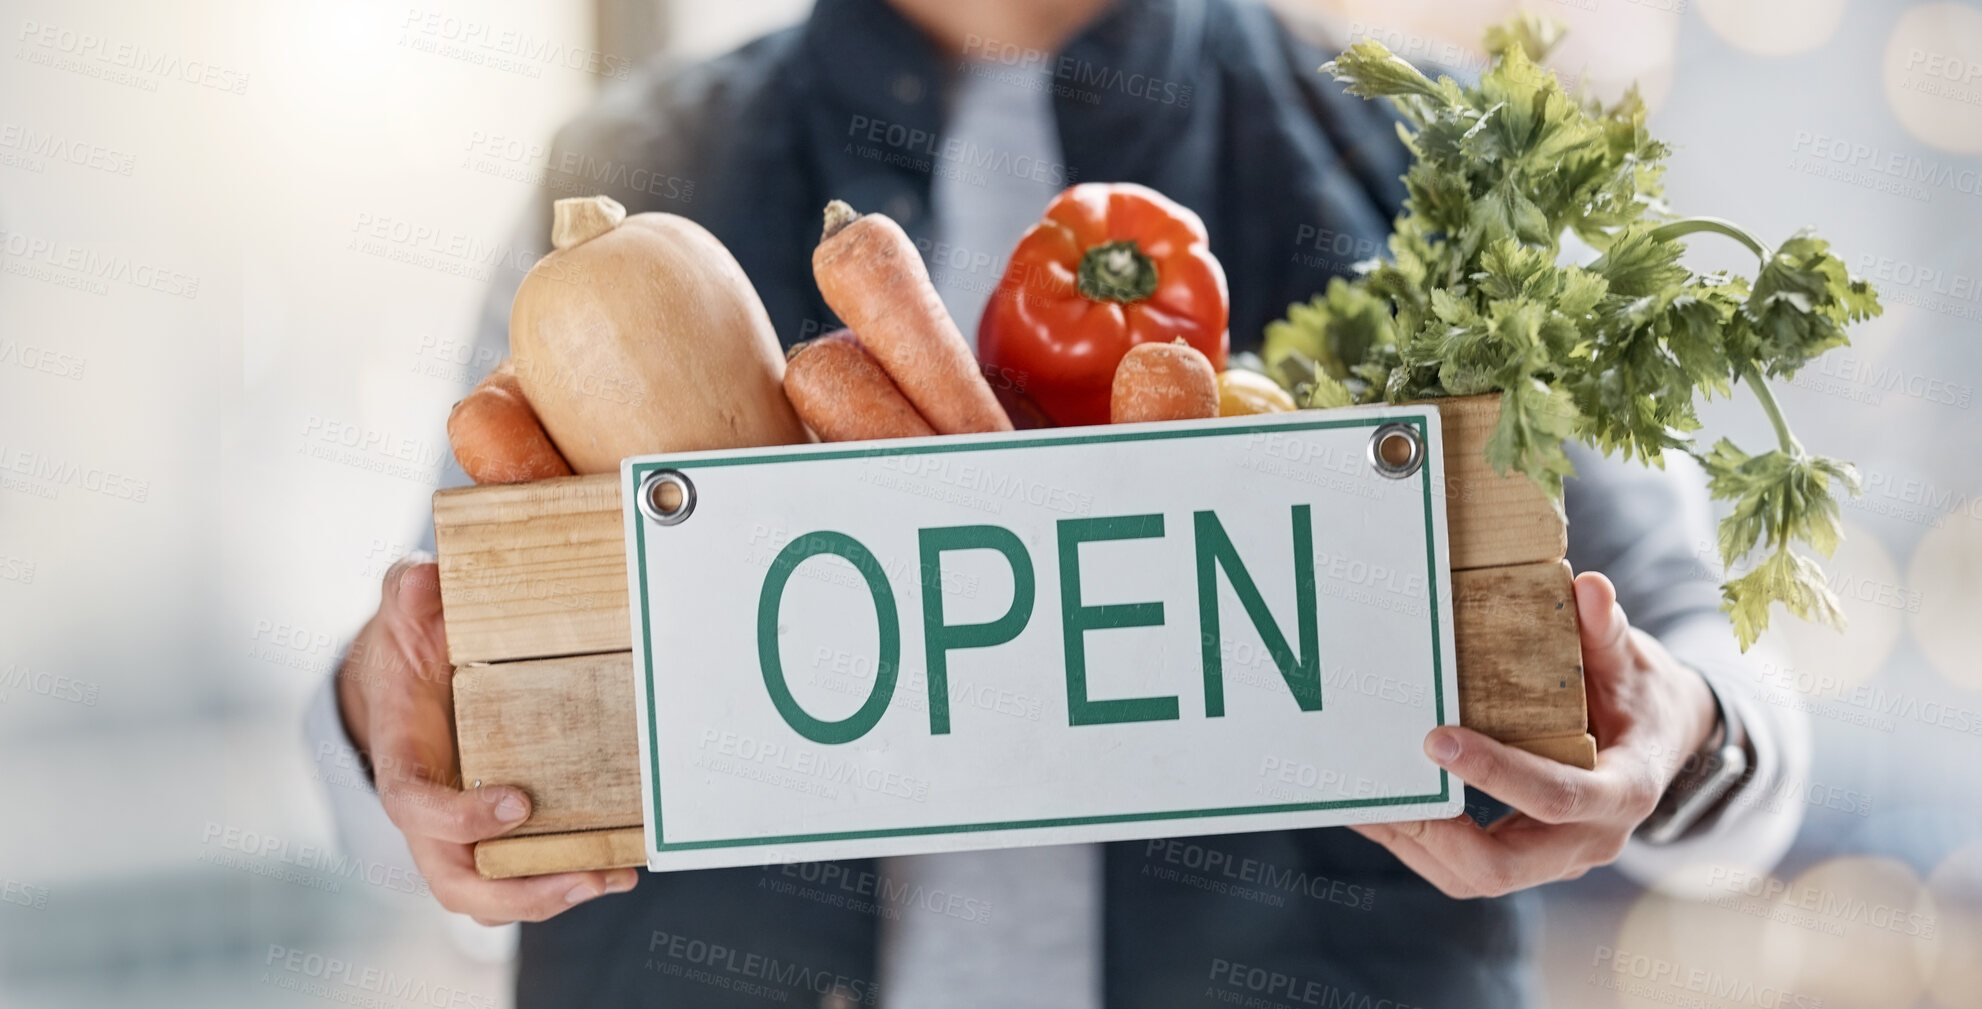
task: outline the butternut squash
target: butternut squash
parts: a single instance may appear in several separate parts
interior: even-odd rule
[[[555,249],[532,267],[515,296],[510,319],[510,347],[518,381],[558,450],[579,475],[617,471],[622,458],[640,454],[800,443],[809,437],[782,389],[785,360],[764,307],[739,264],[713,235],[686,218],[659,212],[628,216],[616,201],[602,196],[556,201],[552,236]]]

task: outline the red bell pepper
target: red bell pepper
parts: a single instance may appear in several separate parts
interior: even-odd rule
[[[1228,346],[1228,290],[1223,270],[1210,251],[1205,228],[1197,214],[1146,186],[1124,183],[1082,183],[1060,193],[1020,241],[979,325],[977,350],[988,375],[1018,426],[1103,424],[1109,421],[1110,390],[1115,369],[1132,345],[1182,338],[1207,356],[1216,370],[1225,368]]]

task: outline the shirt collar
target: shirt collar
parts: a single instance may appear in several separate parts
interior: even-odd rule
[[[942,142],[949,89],[956,70],[970,54],[945,52],[883,0],[818,0],[801,34],[811,135],[829,151],[822,164],[826,182],[863,210],[894,211],[913,236],[925,233],[933,149]],[[1057,53],[1006,58],[1043,60],[1054,92],[1055,115],[1070,179],[1142,181],[1163,188],[1157,167],[1180,160],[1164,154],[1190,122],[1206,82],[1205,25],[1208,0],[1119,0]]]

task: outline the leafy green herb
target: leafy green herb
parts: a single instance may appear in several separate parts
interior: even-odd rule
[[[1562,445],[1571,438],[1649,465],[1662,465],[1665,450],[1685,450],[1703,463],[1713,497],[1733,503],[1719,530],[1719,554],[1731,573],[1760,547],[1769,555],[1723,586],[1724,605],[1744,650],[1766,629],[1773,602],[1799,617],[1842,627],[1838,606],[1817,565],[1792,548],[1801,543],[1828,557],[1841,537],[1833,483],[1855,495],[1859,480],[1849,464],[1808,454],[1791,433],[1768,385],[1847,341],[1846,326],[1880,313],[1877,296],[1813,235],[1799,232],[1773,250],[1734,224],[1712,218],[1671,219],[1664,207],[1660,172],[1669,148],[1646,133],[1646,109],[1634,90],[1612,105],[1568,93],[1539,61],[1560,35],[1553,25],[1527,14],[1487,32],[1490,63],[1476,86],[1429,77],[1376,41],[1361,41],[1323,67],[1360,97],[1390,99],[1404,119],[1398,130],[1415,158],[1404,178],[1408,197],[1389,238],[1389,259],[1359,265],[1357,278],[1331,280],[1324,292],[1266,328],[1265,368],[1310,408],[1499,392],[1502,411],[1486,452],[1497,471],[1526,473],[1559,502],[1564,478],[1574,473]],[[1778,448],[1752,457],[1725,440],[1705,452],[1693,441],[1699,401],[1746,385],[1767,412],[1778,435]],[[1755,278],[1693,272],[1681,263],[1684,236],[1706,232],[1740,241],[1759,257]],[[1587,267],[1560,264],[1560,243],[1570,233],[1603,254]]]

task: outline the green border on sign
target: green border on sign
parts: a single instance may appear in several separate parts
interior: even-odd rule
[[[662,838],[662,815],[652,640],[647,624],[648,584],[645,544],[646,519],[635,510],[634,535],[639,592],[636,614],[644,664],[653,820],[653,851],[677,851],[916,835],[973,833],[985,831],[1375,807],[1448,800],[1451,788],[1446,770],[1439,769],[1440,790],[1435,794],[1087,816],[816,833],[704,841],[665,843]],[[944,444],[884,445],[860,449],[826,450],[701,458],[677,463],[662,461],[636,463],[628,469],[627,508],[633,508],[643,474],[661,469],[690,470],[694,468],[1005,450],[1023,448],[1243,435],[1265,432],[1371,427],[1394,422],[1409,422],[1428,441],[1425,413],[1347,419],[1151,431],[1134,431],[997,440],[979,439]],[[1432,636],[1432,671],[1436,723],[1444,724],[1439,625],[1438,578],[1430,480],[1433,459],[1428,458],[1418,472],[1424,501],[1429,613]]]

